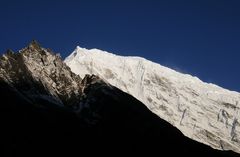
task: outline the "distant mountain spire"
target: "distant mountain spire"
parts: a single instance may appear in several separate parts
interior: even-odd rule
[[[14,51],[10,49],[7,49],[6,54],[9,55],[14,54]]]
[[[35,40],[32,40],[29,45],[28,47],[32,49],[35,49],[40,50],[41,48],[40,44]]]

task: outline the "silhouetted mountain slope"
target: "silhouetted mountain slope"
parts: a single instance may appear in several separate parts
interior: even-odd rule
[[[42,108],[27,102],[12,91],[8,87],[1,84],[1,98],[5,103],[1,105],[1,119],[2,129],[1,137],[5,155],[9,156],[10,154],[18,156],[25,155],[33,156],[40,155],[59,154],[66,153],[80,155],[84,153],[91,153],[95,152],[110,154],[114,151],[116,153],[137,153],[135,154],[147,153],[151,154],[155,152],[160,156],[172,155],[199,156],[233,156],[233,153],[215,150],[207,146],[191,140],[183,136],[181,132],[149,111],[144,105],[132,97],[115,88],[111,89],[104,88],[99,88],[100,84],[96,84],[89,86],[89,98],[84,98],[88,100],[93,98],[97,101],[89,103],[91,107],[81,115],[93,122],[91,109],[100,117],[95,124],[84,121],[75,113],[62,108]],[[109,95],[104,92],[111,92],[112,95]],[[91,90],[97,88],[99,90]]]
[[[1,127],[0,140],[3,156],[57,156],[61,155],[72,156],[82,156],[95,154],[102,155],[141,155],[146,152],[149,156],[157,152],[157,156],[170,156],[174,155],[181,156],[203,156],[207,157],[218,156],[238,156],[234,153],[215,150],[203,144],[194,141],[186,137],[177,129],[151,112],[145,105],[128,94],[106,83],[98,77],[93,75],[87,75],[82,79],[79,78],[69,70],[65,64],[59,67],[60,62],[55,65],[54,71],[58,74],[52,73],[56,76],[53,80],[47,72],[53,68],[51,62],[45,62],[45,66],[39,66],[38,58],[32,59],[31,62],[35,66],[35,71],[26,73],[19,64],[24,64],[25,70],[30,72],[33,67],[28,66],[28,59],[21,63],[15,62],[16,56],[21,54],[12,54],[15,59],[10,61],[7,57],[7,64],[1,60],[1,73],[6,75],[0,75],[0,98],[1,102],[0,109],[0,121]],[[48,53],[46,59],[55,60],[56,55]],[[12,62],[17,63],[13,65],[15,70],[5,70],[13,64]],[[40,50],[34,49],[34,54]],[[51,87],[55,82],[56,88]],[[43,79],[39,76],[44,74]],[[27,79],[22,76],[29,76]],[[22,75],[18,73],[20,70]],[[40,55],[40,61],[42,56]]]

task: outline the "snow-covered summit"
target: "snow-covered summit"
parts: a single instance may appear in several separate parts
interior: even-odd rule
[[[187,74],[183,74],[140,57],[125,57],[116,55],[108,52],[95,49],[91,49],[89,50],[78,46],[70,56],[65,59],[65,63],[69,66],[74,73],[78,74],[82,77],[86,74],[93,74],[97,75],[111,84],[132,95],[145,104],[151,111],[167,121],[182,131],[183,134],[190,138],[208,145],[214,148],[224,150],[231,150],[240,153],[240,97],[239,93],[227,90],[216,85],[206,83],[197,78]]]

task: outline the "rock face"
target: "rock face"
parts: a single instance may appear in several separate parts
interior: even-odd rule
[[[78,74],[82,77],[86,74],[95,74],[107,82],[132,95],[146,105],[151,111],[177,128],[186,136],[190,138],[220,150],[231,150],[240,153],[240,95],[239,93],[227,90],[213,84],[205,83],[195,77],[185,74],[180,73],[147,60],[139,57],[127,57],[119,56],[96,49],[87,50],[83,48],[77,47],[71,55],[65,59],[65,63],[69,66],[74,73]]]
[[[41,101],[50,101],[53,103],[65,106],[77,107],[80,102],[79,98],[81,94],[81,84],[80,86],[81,79],[80,77],[72,73],[68,66],[63,63],[60,56],[54,54],[49,50],[40,47],[36,41],[33,41],[29,46],[23,49],[16,53],[9,51],[4,55],[0,59],[0,79],[6,82],[17,90],[30,101],[33,102],[37,101],[41,99]]]

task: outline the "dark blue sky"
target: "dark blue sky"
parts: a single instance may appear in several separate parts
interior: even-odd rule
[[[82,0],[67,0],[63,1],[46,0],[32,1],[24,0],[1,0],[0,3],[0,52],[3,53],[6,49],[10,48],[16,51],[24,47],[33,39],[38,40],[42,46],[50,48],[56,52],[60,52],[64,58],[78,45],[88,48],[97,48],[123,55],[134,55],[141,56],[159,63],[176,69],[183,72],[198,76],[202,80],[215,83],[226,88],[233,90],[240,91],[240,0],[174,0],[117,0]]]

